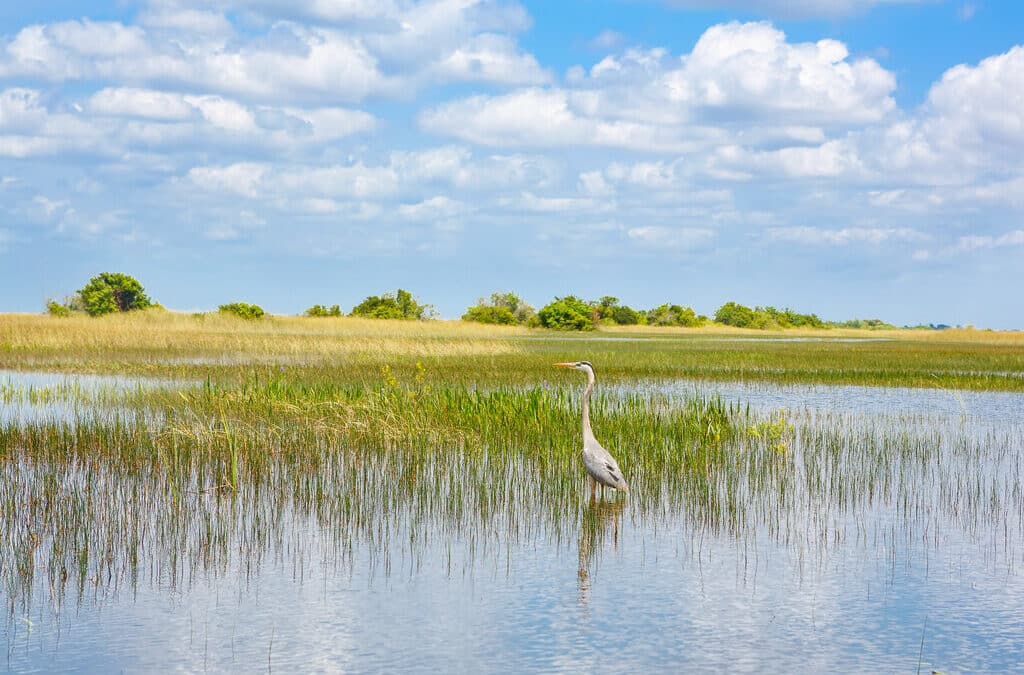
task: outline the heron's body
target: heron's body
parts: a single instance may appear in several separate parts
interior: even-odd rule
[[[587,374],[588,380],[582,403],[582,420],[583,442],[582,455],[585,469],[592,480],[592,493],[596,490],[597,484],[614,488],[624,492],[628,491],[628,486],[615,459],[595,438],[590,422],[589,411],[590,397],[595,384],[595,374],[592,366],[588,361],[556,364],[562,367],[567,367],[582,371]]]

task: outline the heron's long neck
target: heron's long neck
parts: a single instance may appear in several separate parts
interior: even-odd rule
[[[590,397],[595,384],[595,379],[592,372],[588,372],[588,382],[583,396],[582,409],[582,427],[584,440],[594,439],[594,435],[592,429],[590,421]]]

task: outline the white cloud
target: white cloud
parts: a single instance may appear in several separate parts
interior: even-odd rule
[[[649,124],[629,121],[609,120],[581,115],[570,103],[569,93],[564,90],[531,88],[499,96],[477,96],[445,104],[424,112],[420,117],[420,125],[429,132],[453,136],[482,145],[539,147],[596,146],[614,147],[659,152],[681,152],[690,147],[674,129],[664,130]]]
[[[716,236],[715,231],[707,228],[654,226],[643,226],[627,229],[627,236],[631,239],[647,246],[672,249],[691,249],[710,243]]]
[[[544,83],[551,79],[550,74],[543,69],[532,55],[520,51],[512,39],[504,35],[485,34],[472,37],[442,58],[432,70],[442,81],[455,80],[477,80],[515,85]]]
[[[446,147],[416,152],[395,153],[385,162],[373,164],[360,162],[312,166],[250,162],[193,167],[187,174],[188,184],[212,192],[220,192],[273,203],[285,208],[301,208],[308,212],[325,213],[337,211],[348,201],[372,202],[419,196],[421,201],[397,206],[400,215],[422,217],[432,209],[439,215],[451,215],[469,208],[460,201],[436,192],[438,188],[486,190],[522,186],[541,187],[549,180],[547,171],[529,169],[531,161],[525,156],[490,156],[477,159],[466,149]],[[547,210],[558,204],[524,193],[530,197],[517,197],[514,203],[532,210]]]
[[[962,252],[967,252],[979,249],[1003,248],[1007,247],[1024,246],[1024,230],[1017,229],[998,236],[986,235],[969,235],[959,237],[955,246],[955,250]]]
[[[44,106],[39,90],[11,89],[0,92],[0,155],[24,157],[71,151],[113,157],[122,157],[141,148],[180,148],[192,145],[222,149],[233,147],[249,149],[260,147],[292,150],[306,146],[322,149],[324,144],[374,129],[377,120],[365,112],[340,108],[303,109],[291,107],[248,106],[232,100],[210,95],[186,95],[139,88],[104,88],[69,112],[51,111]]]
[[[690,54],[672,58],[664,49],[633,50],[603,59],[586,74],[576,70],[567,87],[527,88],[500,95],[479,95],[447,103],[424,112],[419,121],[426,130],[489,145],[570,146],[604,146],[651,152],[687,152],[725,141],[735,133],[753,134],[754,139],[784,138],[798,143],[826,141],[824,129],[855,127],[881,121],[896,107],[891,95],[896,79],[872,59],[849,60],[846,46],[834,40],[792,44],[782,32],[765,23],[713,25],[704,33]]]
[[[469,210],[466,204],[443,195],[429,198],[417,203],[400,205],[398,211],[404,217],[417,220],[425,220],[443,218],[448,218],[462,214]]]
[[[809,245],[846,246],[856,244],[864,244],[877,246],[887,242],[914,242],[928,240],[928,235],[910,228],[876,228],[852,227],[835,230],[806,226],[769,228],[766,233],[769,239]]]
[[[360,101],[369,96],[402,96],[432,82],[471,81],[535,85],[551,78],[532,55],[521,50],[511,35],[524,25],[523,11],[518,6],[462,0],[435,0],[411,3],[316,2],[162,2],[139,14],[137,25],[85,20],[27,26],[0,46],[0,77],[38,77],[54,81],[102,80],[145,88],[156,84],[188,90],[280,104],[286,101],[325,104]],[[236,30],[225,12],[239,9],[252,10],[268,16],[266,31]],[[304,17],[328,21],[303,23],[286,19]]]
[[[512,154],[506,155],[494,154],[476,158],[468,147],[445,146],[410,152],[397,152],[392,154],[390,163],[407,180],[431,184],[442,184],[464,189],[489,190],[524,186],[545,187],[551,184],[561,173],[558,163],[549,158],[537,155]]]
[[[235,32],[230,22],[223,13],[191,9],[176,9],[164,7],[150,9],[141,13],[137,20],[142,26],[155,29],[164,29],[185,32],[195,36],[204,36],[223,39]]]
[[[87,108],[91,112],[102,115],[137,117],[154,120],[175,121],[187,120],[196,116],[196,107],[179,94],[153,90],[130,88],[105,88],[92,95],[88,101]]]
[[[260,188],[261,183],[270,170],[269,165],[257,163],[239,163],[222,167],[194,167],[188,173],[188,178],[197,186],[207,190],[232,193],[251,198],[256,198],[262,195]]]
[[[1006,181],[1014,177],[992,175],[1002,171],[1020,175],[1019,157],[1024,150],[1024,80],[1024,46],[1017,46],[1004,53],[986,58],[976,65],[959,65],[946,71],[940,80],[931,87],[927,101],[913,116],[890,125],[881,131],[864,134],[862,156],[876,158],[877,171],[886,175],[904,177],[913,183],[939,185],[961,185],[973,183],[980,175],[987,175],[987,180]]]
[[[501,205],[538,213],[578,213],[605,210],[610,206],[604,202],[590,198],[538,196],[531,192],[524,192],[515,198],[505,198],[500,201]]]
[[[615,191],[614,187],[606,180],[602,172],[598,171],[583,172],[579,175],[578,190],[583,194],[595,197],[602,197],[611,196]]]

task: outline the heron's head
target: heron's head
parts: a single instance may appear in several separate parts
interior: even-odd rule
[[[579,361],[575,362],[559,363],[553,364],[557,367],[569,368],[585,372],[593,373],[594,371],[592,364],[587,361]]]

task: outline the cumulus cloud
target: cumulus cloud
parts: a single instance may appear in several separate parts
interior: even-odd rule
[[[825,129],[848,128],[881,121],[896,107],[891,95],[895,87],[895,77],[872,59],[851,60],[844,44],[830,39],[812,43],[788,43],[785,34],[767,23],[729,23],[708,28],[688,55],[672,56],[664,49],[633,50],[603,59],[586,73],[576,72],[563,87],[529,88],[498,95],[475,96],[437,106],[420,116],[421,125],[429,131],[456,136],[479,144],[548,146],[587,145],[625,148],[650,152],[688,152],[728,139],[729,129],[755,127],[754,138],[788,138],[798,142],[823,142]]]
[[[489,156],[476,158],[466,149],[446,147],[414,152],[393,153],[387,161],[373,164],[361,162],[317,166],[279,165],[263,162],[242,162],[226,165],[197,166],[189,170],[186,177],[189,184],[203,190],[276,203],[284,207],[300,203],[306,211],[330,212],[351,201],[370,202],[422,195],[422,201],[398,204],[398,214],[408,217],[421,217],[429,213],[451,216],[470,208],[459,200],[435,192],[440,186],[449,189],[469,187],[478,190],[543,187],[547,180],[547,173],[522,169],[532,163],[524,156]],[[327,205],[331,208],[309,208]]]
[[[142,13],[137,24],[84,19],[26,26],[0,46],[0,77],[37,77],[53,81],[104,80],[137,86],[168,83],[176,88],[264,101],[289,100],[324,103],[352,103],[373,96],[402,96],[429,83],[459,81],[531,84],[546,82],[550,77],[533,56],[521,50],[507,29],[516,27],[517,13],[513,8],[503,12],[475,0],[432,0],[415,3],[316,2],[302,3],[254,2],[226,2],[213,4],[220,11],[211,11],[205,3],[161,3]],[[271,20],[265,34],[236,30],[224,12],[240,8],[266,13]],[[302,23],[283,19],[293,15],[323,19],[329,23]],[[375,20],[348,26],[344,20],[357,18]]]
[[[23,157],[69,152],[116,156],[142,148],[177,148],[200,143],[206,148],[291,148],[320,145],[376,128],[376,119],[367,113],[343,108],[322,108],[308,109],[251,105],[212,95],[189,95],[139,88],[104,88],[79,104],[54,111],[44,105],[41,91],[14,87],[0,92],[0,155]]]
[[[1019,158],[1024,149],[1024,47],[1018,45],[1005,53],[989,57],[974,65],[963,64],[949,69],[929,91],[926,103],[911,116],[876,131],[866,132],[861,140],[865,156],[877,157],[878,172],[893,176],[902,175],[915,184],[961,185],[973,182],[981,175],[1003,182],[1012,178],[993,176],[997,172],[1020,173]]]

